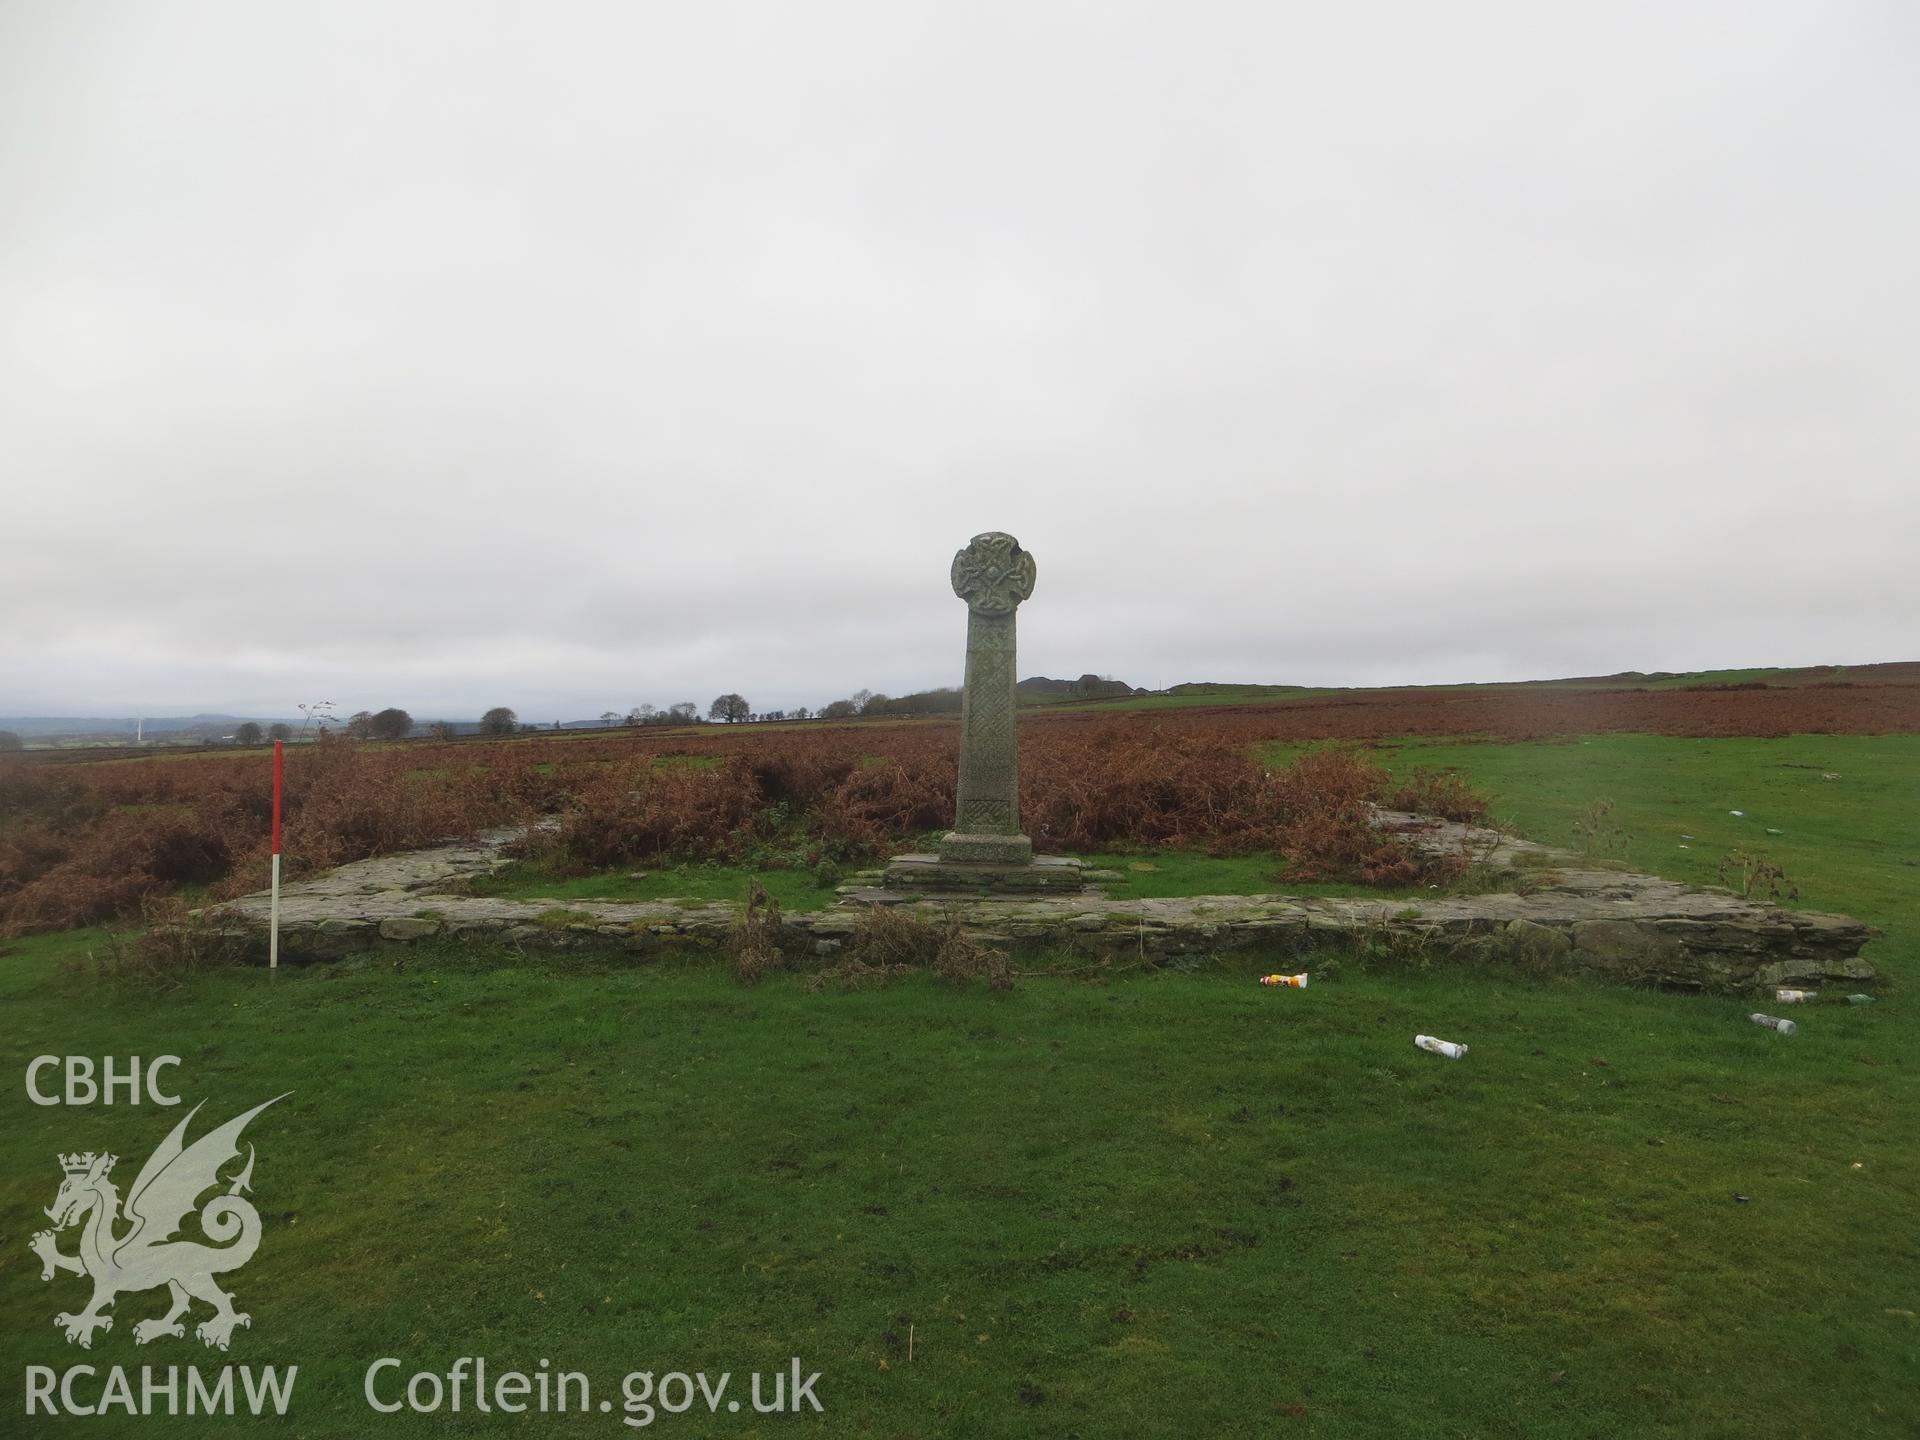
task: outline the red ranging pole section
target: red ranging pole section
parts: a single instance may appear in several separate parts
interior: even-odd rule
[[[270,950],[269,955],[270,971],[277,970],[279,930],[280,886],[282,832],[282,801],[284,766],[284,742],[277,738],[273,743],[273,771],[271,845]]]

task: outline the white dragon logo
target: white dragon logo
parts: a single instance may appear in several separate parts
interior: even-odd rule
[[[246,1124],[284,1094],[251,1109],[186,1146],[182,1139],[199,1105],[181,1121],[140,1170],[127,1195],[124,1218],[118,1188],[108,1179],[118,1156],[89,1153],[59,1156],[65,1176],[52,1207],[44,1211],[55,1229],[36,1232],[28,1246],[41,1258],[43,1282],[63,1271],[92,1277],[93,1297],[81,1314],[61,1313],[53,1321],[69,1341],[90,1349],[95,1331],[111,1331],[113,1318],[101,1312],[120,1294],[168,1286],[173,1303],[164,1317],[139,1321],[133,1326],[136,1343],[144,1344],[163,1335],[185,1338],[180,1318],[195,1297],[214,1306],[216,1314],[197,1325],[195,1334],[208,1346],[227,1351],[234,1326],[251,1326],[251,1316],[234,1310],[231,1296],[214,1284],[214,1275],[242,1268],[256,1252],[261,1232],[260,1214],[239,1192],[250,1190],[254,1158],[251,1143],[245,1168],[199,1210],[199,1226],[213,1245],[173,1238],[203,1192],[222,1183],[217,1170],[239,1154],[239,1137]],[[55,1232],[84,1220],[77,1256],[56,1249]],[[115,1234],[123,1218],[132,1223],[125,1233]]]

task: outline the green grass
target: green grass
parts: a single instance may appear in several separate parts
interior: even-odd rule
[[[1255,703],[1282,703],[1322,697],[1340,692],[1334,689],[1278,685],[1214,685],[1179,687],[1179,693],[1164,693],[1086,701],[1063,699],[1075,712],[1167,709],[1175,710],[1224,705],[1241,705]]]
[[[593,922],[594,918],[590,913],[560,907],[556,907],[541,912],[532,919],[535,925],[548,929],[564,929],[575,924]]]
[[[1586,744],[1397,746],[1389,761],[1465,766],[1527,832],[1555,841],[1592,798],[1615,798],[1635,864],[1706,879],[1719,849],[1762,829],[1811,902],[1884,925],[1870,953],[1895,983],[1874,1006],[1808,1006],[1791,1040],[1746,1023],[1753,1002],[1530,979],[1476,968],[1365,970],[1322,956],[1307,991],[1266,991],[1251,983],[1264,961],[1101,984],[1027,976],[1008,994],[911,979],[886,991],[812,993],[794,976],[742,990],[719,964],[649,965],[418,947],[354,966],[210,975],[158,996],[56,969],[102,943],[94,931],[16,943],[0,964],[0,1071],[40,1054],[182,1055],[176,1088],[213,1122],[290,1087],[250,1131],[266,1234],[259,1256],[228,1282],[255,1319],[226,1358],[166,1340],[137,1350],[127,1332],[159,1299],[127,1295],[115,1330],[83,1355],[48,1323],[82,1297],[72,1276],[44,1286],[24,1245],[59,1182],[56,1151],[113,1148],[135,1167],[182,1112],[146,1108],[38,1109],[15,1081],[0,1152],[0,1322],[6,1365],[299,1364],[292,1435],[617,1433],[618,1418],[369,1417],[360,1376],[376,1356],[442,1372],[456,1355],[585,1371],[615,1404],[624,1371],[819,1369],[826,1415],[810,1422],[661,1416],[665,1433],[962,1436],[1910,1436],[1920,1424],[1919,1043],[1912,1021],[1920,738],[1699,742],[1611,736]],[[199,1435],[195,1421],[94,1419],[102,1435]],[[1412,1049],[1416,1030],[1472,1044],[1457,1064]]]
[[[755,869],[707,864],[686,865],[664,870],[601,873],[580,877],[558,877],[536,862],[517,864],[473,884],[473,893],[511,899],[567,901],[600,900],[633,902],[675,900],[745,902],[750,884],[756,879],[784,910],[805,911],[823,908],[838,899],[833,887],[819,885],[811,871],[791,869]]]
[[[663,771],[688,772],[718,768],[725,760],[726,756],[706,754],[657,754],[652,757],[651,764],[652,768]]]
[[[1383,899],[1427,894],[1425,888],[1394,889],[1345,883],[1307,882],[1286,879],[1284,859],[1270,854],[1216,858],[1192,852],[1152,851],[1133,853],[1099,853],[1079,856],[1088,866],[1117,872],[1121,878],[1101,886],[1108,896],[1119,899],[1173,898],[1212,895],[1358,896]]]
[[[411,950],[403,965],[213,976],[160,1000],[52,974],[84,936],[29,943],[8,968],[9,1068],[40,1052],[182,1054],[178,1090],[217,1119],[287,1087],[296,1093],[250,1131],[269,1230],[259,1257],[231,1282],[255,1320],[228,1360],[301,1366],[298,1434],[367,1434],[359,1376],[380,1355],[439,1370],[463,1353],[529,1368],[540,1355],[593,1376],[605,1395],[628,1368],[772,1369],[794,1354],[824,1373],[822,1434],[1267,1435],[1304,1404],[1303,1434],[1907,1434],[1920,1333],[1889,1309],[1915,1309],[1913,1048],[1890,1008],[1818,1010],[1793,1042],[1744,1024],[1742,1004],[1465,973],[1343,974],[1301,992],[1265,992],[1242,974],[1167,975],[1105,986],[1028,979],[1009,995],[913,980],[886,992],[811,994],[791,979],[741,991],[719,967],[619,967]],[[0,1191],[13,1229],[0,1264],[0,1329],[17,1364],[215,1362],[207,1353],[132,1349],[125,1330],[155,1299],[127,1296],[116,1331],[82,1358],[47,1323],[79,1284],[41,1285],[23,1243],[57,1184],[56,1150],[111,1147],[140,1159],[179,1112],[33,1110],[16,1094]],[[1416,1029],[1472,1043],[1458,1065],[1411,1049]],[[189,1421],[150,1418],[102,1433],[193,1434]],[[379,1430],[437,1434],[446,1420],[394,1415]],[[463,1433],[534,1433],[497,1418]]]
[[[1813,680],[1838,680],[1845,677],[1846,666],[1793,669],[1770,667],[1700,671],[1654,676],[1640,675],[1487,682],[1453,682],[1430,685],[1374,687],[1320,687],[1267,684],[1188,683],[1154,694],[1082,702],[1071,696],[1022,696],[1022,707],[1057,704],[1070,706],[1074,711],[1181,709],[1221,705],[1280,704],[1341,694],[1404,693],[1444,693],[1492,690],[1629,689],[1669,690],[1708,685],[1729,685],[1756,682],[1774,686],[1806,684]]]
[[[1892,972],[1920,979],[1912,964],[1920,928],[1920,736],[1800,736],[1778,739],[1695,739],[1627,734],[1523,744],[1406,741],[1383,747],[1374,758],[1400,774],[1416,765],[1464,770],[1495,799],[1494,812],[1530,838],[1566,847],[1574,844],[1573,821],[1598,799],[1615,801],[1612,818],[1630,836],[1620,857],[1637,868],[1691,883],[1715,884],[1718,863],[1733,850],[1762,851],[1780,863],[1801,891],[1802,907],[1850,912],[1885,928],[1890,939],[1869,951]]]
[[[1649,689],[1671,689],[1713,684],[1722,685],[1778,682],[1794,673],[1779,667],[1751,667],[1753,668],[1716,670],[1631,679],[1624,683],[1643,685]]]

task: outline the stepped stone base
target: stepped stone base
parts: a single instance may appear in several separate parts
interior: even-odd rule
[[[949,858],[944,842],[941,855],[909,854],[895,857],[884,871],[883,884],[888,890],[962,891],[980,894],[1079,891],[1087,885],[1087,874],[1082,862],[1062,857],[1038,857],[1025,862]],[[992,839],[1020,839],[1026,844],[1024,837],[976,837]]]
[[[1131,962],[1194,964],[1239,951],[1281,968],[1323,949],[1482,959],[1537,973],[1589,975],[1635,984],[1741,993],[1778,985],[1859,984],[1875,979],[1874,966],[1859,953],[1875,932],[1851,917],[1794,909],[1631,872],[1587,868],[1559,851],[1468,827],[1382,811],[1376,822],[1440,850],[1470,846],[1489,865],[1527,879],[1516,891],[1403,900],[1265,894],[1125,899],[1104,896],[1096,886],[1123,877],[1050,856],[1024,866],[952,867],[931,855],[898,857],[886,875],[856,876],[826,910],[783,914],[775,941],[798,963],[831,958],[881,904],[936,924],[956,920],[983,943]],[[598,950],[628,953],[638,960],[689,950],[723,953],[739,907],[726,902],[505,900],[457,893],[466,880],[504,865],[506,833],[407,855],[358,862],[283,890],[281,954],[288,961],[328,960],[429,939],[502,943],[532,951]],[[264,960],[269,902],[264,891],[201,912],[224,921]],[[999,888],[925,883],[968,870]]]
[[[1023,866],[1033,861],[1032,842],[1028,836],[1017,834],[972,834],[955,831],[948,834],[941,840],[938,851],[939,861],[955,865],[973,864],[1003,866]]]

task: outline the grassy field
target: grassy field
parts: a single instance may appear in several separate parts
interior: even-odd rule
[[[60,1181],[56,1151],[113,1149],[135,1168],[182,1111],[35,1108],[16,1084],[0,1146],[0,1338],[12,1375],[29,1365],[299,1364],[292,1411],[271,1434],[618,1434],[625,1372],[819,1370],[820,1416],[658,1415],[664,1434],[946,1436],[1911,1436],[1920,1424],[1919,1043],[1907,1012],[1920,960],[1914,881],[1920,852],[1920,740],[1909,736],[1711,742],[1613,735],[1550,745],[1394,744],[1386,762],[1465,767],[1528,835],[1561,842],[1594,799],[1612,798],[1626,860],[1679,878],[1708,879],[1728,848],[1764,844],[1817,907],[1851,911],[1886,929],[1868,952],[1892,982],[1874,1006],[1811,1006],[1790,1040],[1746,1023],[1752,1004],[1465,970],[1371,970],[1325,955],[1307,991],[1264,991],[1243,968],[1086,982],[1028,975],[1010,992],[949,988],[916,976],[886,991],[814,992],[794,976],[742,990],[719,965],[649,967],[443,949],[290,973],[217,973],[161,995],[104,985],[85,968],[97,931],[14,942],[0,970],[6,1069],[39,1054],[182,1055],[176,1088],[213,1123],[290,1088],[250,1129],[266,1240],[230,1285],[254,1319],[225,1358],[175,1340],[135,1347],[130,1323],[164,1307],[157,1293],[125,1296],[115,1329],[83,1355],[50,1322],[85,1299],[74,1277],[43,1285],[26,1245]],[[360,1393],[365,1366],[384,1355],[441,1374],[459,1356],[584,1371],[615,1410],[557,1419],[371,1413]],[[1128,881],[1192,894],[1204,862],[1162,855]],[[91,1419],[99,1434],[200,1435],[202,1421]],[[1413,1049],[1416,1030],[1472,1044],[1457,1064]]]
[[[1062,697],[1061,703],[1070,704],[1074,712],[1093,712],[1150,710],[1178,710],[1217,705],[1242,705],[1252,703],[1277,703],[1322,697],[1338,693],[1335,689],[1277,685],[1219,685],[1177,686],[1175,692],[1085,700]]]
[[[1346,688],[1267,684],[1192,683],[1174,686],[1166,692],[1084,701],[1070,695],[1022,696],[1022,706],[1063,705],[1077,712],[1186,709],[1197,707],[1295,702],[1344,695],[1370,697],[1385,694],[1415,695],[1484,692],[1518,692],[1560,689],[1597,690],[1645,689],[1659,691],[1738,685],[1792,686],[1823,681],[1843,681],[1852,673],[1846,666],[1791,669],[1772,667],[1714,670],[1656,675],[1629,675],[1515,682],[1452,683],[1418,686]]]
[[[1544,743],[1511,745],[1412,741],[1383,746],[1375,758],[1398,773],[1417,765],[1463,770],[1496,799],[1494,815],[1530,838],[1565,846],[1577,844],[1573,825],[1599,799],[1614,802],[1609,820],[1623,835],[1617,857],[1643,870],[1694,883],[1715,884],[1720,862],[1731,852],[1761,853],[1779,863],[1801,890],[1800,905],[1855,914],[1887,929],[1889,937],[1870,952],[1895,976],[1920,979],[1920,736],[1807,735],[1776,739],[1701,739],[1615,734]]]

